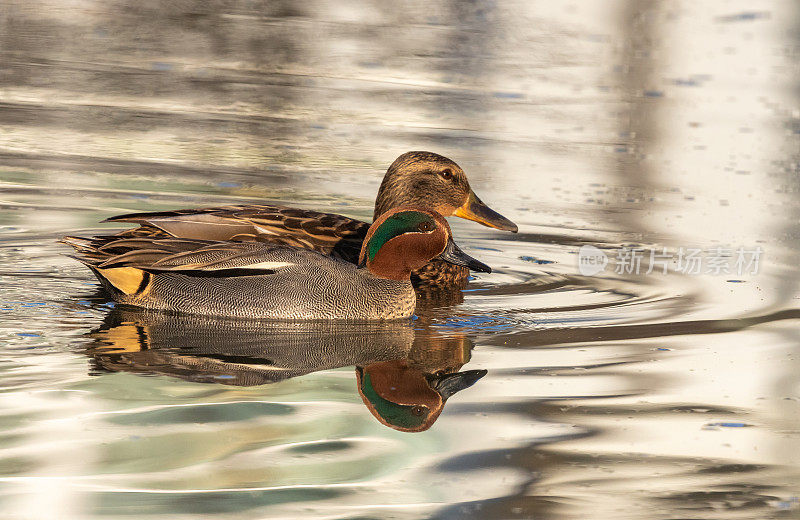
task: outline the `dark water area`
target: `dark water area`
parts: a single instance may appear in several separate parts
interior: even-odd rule
[[[11,0],[0,3],[0,510],[2,518],[465,518],[762,519],[800,518],[800,275],[796,260],[800,247],[800,6],[793,2],[436,2],[123,2]],[[60,236],[121,230],[125,226],[101,220],[120,213],[234,204],[277,203],[371,219],[375,195],[388,164],[407,150],[431,150],[456,160],[481,199],[519,225],[517,235],[450,218],[455,238],[467,253],[492,266],[492,274],[476,273],[463,293],[423,302],[410,322],[365,325],[252,322],[145,312],[114,306],[88,270],[70,258]]]

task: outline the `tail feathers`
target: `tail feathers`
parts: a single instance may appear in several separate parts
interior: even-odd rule
[[[65,255],[76,260],[89,267],[104,287],[111,292],[115,299],[122,300],[144,296],[149,291],[151,279],[150,273],[134,267],[104,267],[103,263],[108,261],[114,256],[100,249],[109,241],[102,237],[91,238],[71,236],[67,236],[59,241],[76,249],[76,254]]]
[[[77,250],[85,249],[89,248],[94,250],[94,246],[92,245],[93,239],[85,237],[71,236],[65,236],[58,242],[69,245]]]
[[[85,264],[95,275],[101,283],[112,295],[118,301],[125,302],[131,299],[136,299],[144,296],[149,292],[152,275],[146,271],[131,267],[100,268],[86,260],[79,257],[73,257]]]
[[[76,260],[88,266],[90,266],[101,261],[101,255],[93,244],[91,239],[83,237],[67,236],[58,241],[70,246],[75,249],[77,254],[67,254],[67,256]]]
[[[64,254],[64,256],[74,259],[80,262],[89,267],[93,267],[96,262],[96,260],[90,259],[86,257],[73,254]]]
[[[95,238],[91,238],[72,236],[65,236],[59,242],[66,244],[74,248],[77,254],[65,256],[75,259],[87,265],[96,265],[108,259],[109,255],[98,248],[103,244]]]
[[[113,292],[118,292],[130,297],[139,297],[148,292],[151,280],[151,275],[146,271],[132,267],[122,267],[100,268],[90,265],[89,266],[101,282]]]

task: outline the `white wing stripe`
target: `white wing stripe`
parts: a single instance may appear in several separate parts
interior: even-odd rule
[[[236,267],[236,269],[278,269],[295,265],[294,263],[289,262],[273,261],[271,262],[263,262],[242,266]]]

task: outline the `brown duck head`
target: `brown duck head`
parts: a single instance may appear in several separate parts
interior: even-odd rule
[[[457,392],[471,386],[486,374],[487,370],[473,370],[439,375],[427,374],[418,368],[410,365],[407,359],[374,363],[368,366],[355,368],[359,394],[370,412],[383,424],[397,430],[407,432],[420,432],[429,429],[439,416],[447,399]]]
[[[364,240],[359,258],[359,265],[364,265],[376,276],[383,278],[402,281],[410,278],[411,271],[421,268],[431,260],[437,258],[481,272],[492,272],[488,266],[464,253],[453,241],[448,223],[441,215],[434,211],[412,206],[401,206],[390,210],[381,215],[370,227]]]
[[[379,189],[376,201],[374,215],[375,220],[390,209],[403,205],[414,205],[432,209],[444,216],[456,216],[477,222],[486,226],[517,233],[517,225],[485,205],[470,188],[469,182],[463,170],[453,161],[443,156],[431,152],[419,151],[411,151],[401,155],[390,165]]]

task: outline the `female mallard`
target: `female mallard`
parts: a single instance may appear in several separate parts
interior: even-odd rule
[[[198,314],[250,318],[384,320],[410,317],[417,301],[410,279],[411,272],[435,258],[483,272],[491,272],[489,267],[463,253],[452,240],[449,226],[444,218],[434,211],[407,206],[387,211],[371,225],[364,239],[357,265],[332,258],[312,250],[278,244],[155,237],[101,237],[94,239],[71,237],[64,239],[80,253],[76,258],[88,266],[118,302],[141,307]]]
[[[236,205],[232,206],[120,215],[106,221],[137,223],[140,227],[124,231],[109,239],[114,240],[121,237],[181,238],[215,241],[253,241],[289,245],[312,250],[356,264],[370,224],[340,215],[272,205]],[[518,227],[512,222],[488,207],[474,194],[462,169],[451,160],[433,152],[406,152],[396,159],[387,170],[377,195],[374,213],[375,220],[393,208],[410,205],[431,209],[444,216],[453,215],[478,222],[489,227],[516,232]],[[415,285],[464,285],[470,270],[435,259],[411,272]]]

